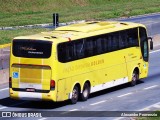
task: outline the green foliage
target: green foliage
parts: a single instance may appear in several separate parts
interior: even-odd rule
[[[34,34],[45,31],[48,31],[48,29],[40,28],[38,29],[24,29],[10,30],[1,30],[0,33],[0,46],[1,44],[10,43],[13,38],[17,36],[28,35]]]
[[[55,13],[59,13],[60,15],[60,22],[65,22],[74,20],[91,19],[103,19],[119,17],[128,17],[134,15],[144,14],[148,13],[159,12],[160,10],[160,1],[158,0],[105,0],[0,0],[0,26],[13,26],[29,24],[46,23],[51,23],[52,21],[52,14]]]
[[[149,13],[160,12],[160,0],[0,0],[0,27],[7,26],[16,26],[32,24],[48,23],[52,23],[52,14],[55,13],[59,13],[60,17],[60,22],[64,22],[76,20],[91,20],[95,19],[100,20],[109,18],[126,17],[143,14]],[[15,36],[32,34],[46,30],[44,29],[23,29],[19,30],[14,30],[0,31],[0,44],[5,43],[9,43]]]

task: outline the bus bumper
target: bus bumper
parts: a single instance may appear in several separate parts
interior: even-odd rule
[[[56,92],[54,91],[50,91],[49,93],[45,93],[31,92],[17,91],[13,91],[11,87],[9,91],[10,95],[10,98],[20,100],[26,100],[41,101],[52,101],[56,102]]]

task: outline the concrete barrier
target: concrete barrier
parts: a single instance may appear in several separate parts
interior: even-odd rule
[[[8,82],[9,78],[9,59],[10,51],[10,47],[7,47],[11,45],[9,44],[4,44],[6,45],[1,45],[0,48],[1,46],[0,51],[0,84],[3,84]]]

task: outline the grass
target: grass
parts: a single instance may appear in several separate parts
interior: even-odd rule
[[[111,18],[126,17],[137,15],[145,14],[149,13],[160,12],[160,0],[107,0],[0,0],[0,27],[11,26],[17,26],[33,24],[50,23],[52,23],[52,14],[55,13],[59,13],[60,17],[60,22],[64,22],[76,20],[83,20],[98,19],[98,20]],[[0,31],[0,44],[7,43],[15,36],[33,34],[44,30],[46,29],[34,29],[30,30],[26,29],[21,29],[23,30],[14,30]]]
[[[42,28],[34,29],[36,28],[32,29],[24,29],[10,30],[1,30],[0,33],[0,45],[3,44],[10,43],[13,38],[17,36],[28,35],[34,34],[37,33],[44,31],[48,31],[48,29]]]
[[[52,13],[59,13],[60,15],[60,21],[63,22],[75,20],[90,19],[103,19],[119,17],[127,17],[129,16],[143,14],[156,12],[160,12],[160,1],[158,0],[127,0],[129,1],[123,0],[24,0],[0,0],[0,26],[13,26],[30,24],[45,23],[51,23],[52,21]]]

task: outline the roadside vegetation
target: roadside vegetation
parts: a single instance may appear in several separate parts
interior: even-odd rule
[[[60,22],[66,22],[76,20],[91,20],[95,19],[100,20],[112,18],[125,17],[129,17],[135,15],[140,15],[150,13],[160,12],[160,0],[107,0],[0,0],[0,27],[9,26],[17,26],[33,24],[50,23],[52,23],[52,14],[55,13],[59,13],[60,17]],[[9,33],[16,33],[15,31],[10,31],[2,32],[0,31],[0,44],[2,43],[6,43],[6,39],[2,39]],[[30,29],[26,34],[35,33],[31,31]],[[21,35],[17,32],[19,34],[14,34],[13,37],[16,36]],[[7,43],[10,41],[8,39]],[[40,30],[36,30],[37,32]],[[6,38],[9,39],[11,38]]]
[[[17,36],[28,35],[39,33],[45,31],[50,31],[47,29],[43,28],[40,28],[36,29],[24,29],[10,30],[0,30],[0,46],[1,44],[10,43],[13,38]]]

